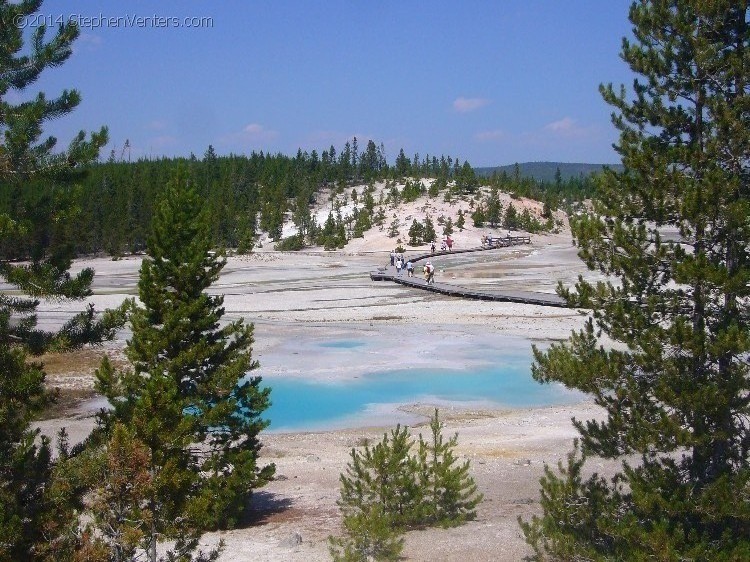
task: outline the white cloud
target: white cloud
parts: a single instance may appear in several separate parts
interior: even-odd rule
[[[272,140],[278,137],[280,135],[277,131],[265,128],[263,125],[256,123],[252,123],[245,126],[239,135],[246,140],[251,141],[263,141]]]
[[[88,44],[98,46],[102,44],[103,40],[101,36],[93,34],[87,33],[81,33],[78,40],[83,43],[87,43]]]
[[[263,134],[264,128],[262,125],[255,123],[247,125],[242,132],[249,135],[258,135]]]
[[[474,139],[480,142],[489,142],[501,140],[507,137],[507,134],[501,130],[497,129],[495,130],[483,131],[475,133]]]
[[[591,161],[592,157],[587,155],[596,153],[607,139],[598,125],[583,125],[572,117],[566,116],[535,129],[512,135],[512,144],[516,147],[523,147],[526,154],[536,154],[530,159],[543,160],[570,161]]]
[[[167,127],[167,123],[165,120],[161,120],[157,119],[158,120],[153,120],[146,125],[146,129],[154,131],[164,131]]]
[[[78,52],[98,50],[103,43],[102,37],[98,35],[87,33],[81,33],[78,38],[73,44],[72,47],[74,54]]]
[[[174,147],[177,143],[177,138],[173,136],[169,135],[162,135],[160,136],[152,137],[149,141],[150,147],[159,149],[163,148]]]
[[[220,144],[233,146],[239,146],[246,148],[249,146],[273,141],[279,137],[279,132],[275,130],[267,128],[263,125],[258,123],[250,123],[244,127],[239,131],[227,134],[218,139]]]
[[[544,126],[544,130],[561,136],[574,137],[586,136],[591,132],[591,128],[582,127],[573,119],[567,116],[559,120],[550,123]]]
[[[454,110],[460,113],[465,113],[474,111],[489,104],[491,100],[484,98],[471,98],[459,97],[454,100],[453,105]]]

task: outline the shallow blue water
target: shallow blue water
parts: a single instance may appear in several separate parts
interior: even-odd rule
[[[580,395],[569,391],[558,385],[540,385],[533,380],[530,373],[532,358],[530,349],[501,350],[492,350],[485,365],[464,370],[455,369],[409,368],[407,359],[401,362],[399,368],[391,371],[369,373],[354,379],[334,382],[321,382],[282,376],[264,377],[264,384],[271,387],[272,405],[263,417],[271,420],[270,431],[327,429],[368,425],[394,425],[398,422],[409,423],[410,417],[396,410],[399,404],[422,402],[449,407],[455,403],[478,407],[529,407],[578,402]],[[342,350],[356,348],[362,345],[354,339],[316,345]]]
[[[334,341],[319,343],[319,347],[327,348],[340,349],[352,349],[364,346],[365,344],[364,342],[356,340],[334,340]]]

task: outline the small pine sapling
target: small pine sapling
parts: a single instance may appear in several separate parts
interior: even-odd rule
[[[420,485],[424,494],[423,518],[425,523],[438,524],[445,527],[458,525],[475,518],[477,505],[482,501],[483,495],[477,491],[477,486],[472,476],[469,475],[470,461],[459,464],[454,452],[458,439],[457,432],[445,442],[441,433],[444,425],[439,419],[437,408],[430,422],[431,435],[428,442],[420,433],[418,451]]]
[[[403,547],[403,539],[398,531],[392,527],[391,519],[383,510],[382,506],[378,504],[372,504],[364,511],[356,511],[345,517],[343,523],[347,536],[343,538],[329,537],[329,550],[334,562],[367,562],[372,560],[381,561],[395,561],[400,560]]]

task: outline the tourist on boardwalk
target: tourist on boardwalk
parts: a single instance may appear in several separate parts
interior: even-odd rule
[[[435,254],[435,247],[436,249],[435,245],[434,240],[431,244],[431,253]]]
[[[446,241],[444,240],[442,241],[441,242],[441,252],[445,252],[447,248]]]
[[[414,275],[414,266],[411,260],[408,260],[406,264],[406,268],[408,277],[413,277]]]
[[[434,284],[434,273],[435,269],[429,260],[424,267],[424,271],[425,279],[427,284]]]
[[[447,236],[446,241],[446,246],[447,244],[448,251],[452,251],[453,241],[454,243],[453,239],[450,238],[450,236]]]
[[[403,260],[401,256],[397,256],[395,261],[395,265],[398,277],[401,277],[401,271],[403,267]]]
[[[391,251],[390,256],[390,265],[393,266],[395,265],[396,252],[395,251]]]

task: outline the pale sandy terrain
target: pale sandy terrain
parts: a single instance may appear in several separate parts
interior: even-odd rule
[[[256,342],[254,356],[261,361],[263,377],[347,378],[392,367],[394,354],[409,354],[411,366],[470,367],[488,348],[564,339],[586,319],[574,310],[515,304],[472,301],[438,295],[390,283],[369,281],[368,272],[386,262],[395,241],[374,228],[363,240],[352,241],[343,252],[327,252],[317,249],[291,254],[276,253],[267,241],[253,255],[231,257],[214,291],[224,294],[228,318],[242,317],[255,323]],[[575,436],[570,417],[585,419],[600,415],[596,408],[586,401],[577,405],[516,410],[505,408],[442,408],[448,432],[459,431],[459,453],[472,461],[473,473],[486,500],[479,507],[477,520],[452,530],[434,529],[406,533],[405,560],[519,560],[529,553],[515,518],[538,512],[538,482],[545,462],[554,465],[566,455]],[[223,537],[227,546],[220,560],[303,561],[329,560],[326,538],[341,531],[337,505],[339,473],[344,470],[350,449],[367,439],[379,439],[394,420],[386,415],[369,421],[372,427],[316,432],[264,434],[263,461],[276,463],[278,479],[255,494],[256,523],[230,532],[206,535],[208,544]],[[558,280],[571,285],[580,273],[588,275],[571,245],[569,232],[534,238],[531,246],[437,258],[438,279],[467,286],[553,292]],[[75,266],[96,268],[94,303],[100,308],[117,304],[128,296],[134,296],[140,257],[113,261],[106,259],[79,260]],[[370,338],[383,351],[328,364],[303,351],[304,343],[344,338]],[[93,405],[87,404],[66,419],[40,423],[47,434],[64,424],[75,441],[91,430]],[[51,302],[41,304],[40,322],[55,326],[81,304]],[[432,217],[450,212],[455,223],[456,208],[440,201],[419,201],[397,212],[405,217],[416,216],[427,203]],[[458,247],[476,246],[485,229],[469,229],[453,235]],[[412,414],[428,414],[432,408],[428,403],[404,406]],[[91,386],[91,371],[72,374],[76,384]],[[129,335],[125,331],[106,351],[117,353]]]

